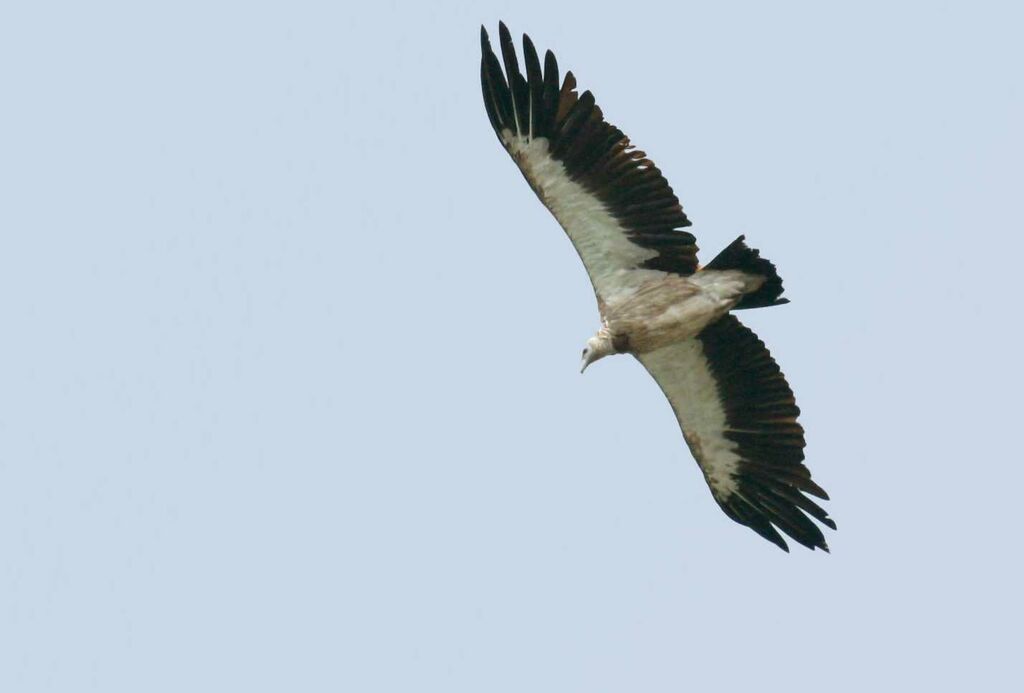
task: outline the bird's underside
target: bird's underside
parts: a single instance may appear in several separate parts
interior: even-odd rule
[[[562,225],[588,272],[597,298],[603,326],[583,351],[584,365],[612,353],[633,353],[667,396],[690,448],[716,500],[728,516],[788,551],[780,531],[804,546],[829,550],[822,532],[811,518],[835,530],[835,524],[810,496],[828,500],[803,463],[804,435],[791,389],[764,344],[729,311],[787,303],[776,268],[738,238],[708,264],[698,268],[696,242],[678,199],[656,166],[622,132],[605,121],[590,92],[577,94],[571,71],[560,84],[556,57],[548,50],[542,66],[529,36],[523,39],[526,76],[521,73],[510,33],[500,24],[501,61],[494,53],[483,29],[481,77],[486,110],[496,134],[538,196]]]
[[[616,353],[630,353],[638,356],[695,337],[709,324],[725,315],[744,296],[756,291],[764,282],[763,277],[738,270],[705,270],[686,277],[675,274],[668,274],[647,280],[629,291],[618,294],[614,301],[602,303],[599,307],[603,326],[602,331],[607,333]]]

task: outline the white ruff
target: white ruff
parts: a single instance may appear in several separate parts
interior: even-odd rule
[[[713,494],[723,501],[736,492],[738,486],[735,476],[742,458],[737,453],[738,444],[724,437],[728,424],[717,386],[699,339],[690,339],[647,353],[636,356],[657,382],[669,400],[687,442],[696,460],[703,470]]]
[[[541,199],[563,227],[584,263],[596,291],[600,297],[610,302],[623,291],[630,291],[643,282],[664,275],[661,271],[631,269],[658,255],[657,251],[641,247],[629,241],[625,229],[598,198],[570,178],[563,164],[548,155],[549,143],[546,138],[529,139],[506,129],[501,133],[504,143]]]

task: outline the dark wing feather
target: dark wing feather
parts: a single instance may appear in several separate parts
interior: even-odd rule
[[[482,54],[481,77],[484,102],[492,127],[531,185],[566,230],[582,258],[599,295],[611,292],[631,281],[621,270],[656,270],[688,276],[697,269],[697,248],[693,235],[680,229],[691,225],[673,191],[661,173],[644,152],[634,149],[626,135],[605,120],[590,91],[577,94],[575,77],[568,71],[560,87],[557,60],[549,50],[545,55],[543,71],[536,49],[528,36],[524,36],[523,47],[526,76],[522,75],[511,35],[503,23],[498,27],[502,60],[493,53],[485,28],[481,32]]]

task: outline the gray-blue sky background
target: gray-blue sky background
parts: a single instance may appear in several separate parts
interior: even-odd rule
[[[668,5],[518,2],[344,8],[341,4],[43,4],[0,10],[0,683],[2,691],[569,691],[1011,689],[1020,645],[1021,346],[1022,16],[1012,3],[799,3],[683,3]],[[780,361],[803,409],[809,467],[832,496],[832,555],[777,549],[725,517],[714,503],[657,387],[631,358],[606,359],[579,376],[579,350],[598,325],[592,292],[571,246],[496,142],[480,101],[478,28],[501,19],[549,49],[666,174],[690,215],[706,260],[741,232],[780,268],[792,305],[743,314]]]

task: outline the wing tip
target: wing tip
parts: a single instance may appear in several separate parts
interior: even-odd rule
[[[512,43],[511,33],[506,25],[503,21],[499,20],[499,39],[503,46],[507,43],[510,44]]]
[[[781,533],[810,550],[818,549],[826,553],[831,553],[830,548],[820,528],[815,525],[811,518],[805,515],[796,506],[788,507],[785,512],[774,512],[769,508],[758,505],[752,508],[756,514],[756,520],[750,522],[731,517],[741,524],[745,525],[786,552],[790,552],[788,545]],[[836,530],[835,522],[826,516],[814,518],[832,530]],[[800,519],[796,524],[788,514],[800,514]]]

